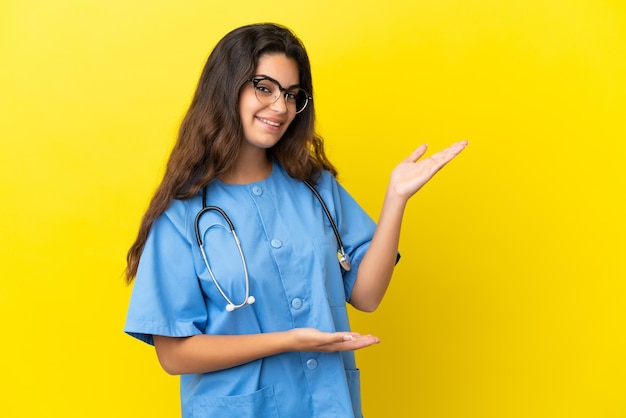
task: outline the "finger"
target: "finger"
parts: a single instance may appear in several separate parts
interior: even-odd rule
[[[450,146],[446,149],[446,153],[456,155],[460,153],[469,143],[467,140],[463,140],[455,143]]]
[[[430,158],[438,163],[439,167],[441,167],[450,161],[457,156],[460,152],[464,150],[468,143],[467,141],[461,141],[456,143],[432,155]]]
[[[457,154],[461,152],[469,143],[470,142],[466,140],[462,140],[454,144],[450,147],[455,154]]]
[[[426,144],[422,144],[409,155],[405,160],[407,162],[413,163],[415,162],[424,155],[428,148]]]
[[[343,341],[346,342],[353,342],[368,341],[379,342],[379,338],[369,334],[365,335],[362,335],[358,333],[348,333],[344,335],[343,336]]]
[[[380,338],[370,335],[366,335],[362,336],[358,336],[353,341],[347,341],[343,344],[352,349],[358,349],[367,347],[376,344],[380,344]]]
[[[437,154],[444,154],[448,155],[451,154],[456,155],[462,151],[468,144],[468,141],[464,140],[465,141],[460,141],[453,144],[438,152]]]
[[[362,335],[355,333],[345,332],[347,333],[333,333],[333,341],[319,347],[320,351],[328,352],[347,351],[351,351],[356,350],[380,343],[380,338],[370,335]]]
[[[343,333],[338,333],[341,339],[339,340],[340,339],[336,340],[341,342],[348,341],[353,341],[360,337],[361,335],[357,332],[345,332]]]

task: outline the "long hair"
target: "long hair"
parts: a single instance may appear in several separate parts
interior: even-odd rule
[[[129,285],[136,275],[140,257],[152,224],[166,209],[174,199],[188,199],[196,195],[200,189],[230,169],[236,160],[243,141],[243,131],[239,113],[238,102],[240,90],[254,74],[260,58],[270,54],[284,54],[297,62],[299,71],[299,85],[313,96],[313,86],[309,59],[303,44],[290,29],[274,24],[256,24],[237,28],[220,40],[208,58],[203,70],[192,101],[179,129],[178,137],[168,161],[164,176],[153,197],[141,222],[137,237],[127,254],[126,280]],[[296,116],[278,143],[267,150],[269,156],[278,160],[290,176],[297,179],[314,181],[324,168],[336,176],[336,170],[326,157],[322,138],[315,131],[315,107],[312,99],[304,111]]]

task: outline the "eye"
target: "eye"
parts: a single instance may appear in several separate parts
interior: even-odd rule
[[[259,95],[260,94],[268,96],[273,95],[274,89],[274,88],[271,84],[271,83],[265,80],[259,80],[254,86]]]
[[[295,102],[299,97],[301,92],[299,91],[301,90],[293,90],[286,92],[285,96],[287,100],[291,102]]]

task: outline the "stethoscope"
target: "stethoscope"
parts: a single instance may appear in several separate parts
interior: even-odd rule
[[[226,310],[230,312],[255,302],[255,297],[250,294],[250,282],[245,257],[238,237],[235,231],[235,228],[231,220],[224,210],[217,206],[208,206],[206,202],[207,189],[206,185],[202,190],[202,208],[197,214],[195,218],[195,232],[197,241],[203,261],[216,288],[227,303]],[[209,211],[214,211],[219,213],[226,221],[235,241],[242,262],[245,281],[245,297],[241,303],[237,304],[232,301],[226,294],[220,285],[213,272],[208,261],[201,236],[199,225],[199,221],[202,215]],[[345,271],[350,271],[351,267],[349,255],[345,252],[341,238],[337,227],[322,197],[312,184],[308,181],[303,181],[313,193],[320,203],[325,214],[330,223],[337,241],[338,245],[337,255],[339,263]]]

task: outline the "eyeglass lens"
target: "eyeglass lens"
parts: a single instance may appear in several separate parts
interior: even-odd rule
[[[307,105],[309,97],[305,90],[298,88],[284,89],[276,82],[268,78],[257,78],[252,80],[254,87],[256,96],[259,101],[264,104],[271,104],[277,101],[280,96],[283,95],[287,106],[294,109],[296,113],[302,112]]]

